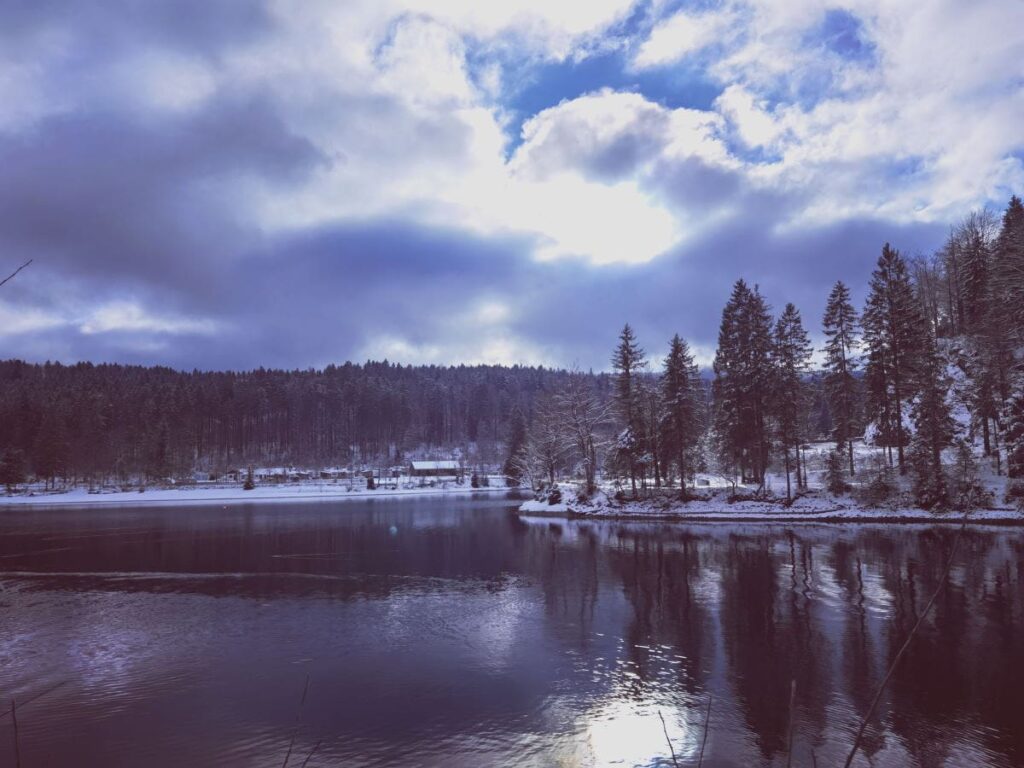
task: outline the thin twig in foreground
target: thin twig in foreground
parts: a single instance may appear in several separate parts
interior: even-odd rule
[[[32,702],[66,684],[69,681],[65,680],[60,682],[41,692],[33,696],[23,700],[22,705],[23,708]],[[0,712],[0,718],[6,717],[7,715],[11,714],[12,709],[8,709]]]
[[[18,273],[31,264],[33,260],[29,259],[28,261],[23,264],[7,277],[0,281],[0,286],[4,285],[7,282],[14,278]]]
[[[792,762],[793,740],[793,730],[795,714],[795,705],[796,681],[794,677],[791,681],[791,685],[789,707],[789,718],[787,756],[787,768],[791,768]]]
[[[713,696],[709,694],[709,698],[705,721],[701,746],[698,762],[698,768],[701,768],[707,740],[708,736],[711,710],[712,706]]]
[[[15,768],[20,768],[21,764],[20,759],[20,750],[18,726],[16,712],[16,702],[12,698],[10,711],[12,716],[15,759]]]
[[[322,740],[316,743],[303,762],[300,768],[306,768],[306,767],[310,760],[320,747]]]
[[[844,768],[849,768],[853,761],[868,723],[873,715],[888,682],[917,632],[945,584],[968,519],[965,514],[964,520],[955,539],[947,562],[936,588],[894,659],[877,690],[866,715],[861,723],[851,750],[844,764]]]
[[[299,706],[296,712],[295,721],[286,755],[281,768],[287,768],[293,749],[298,730],[299,720],[301,716],[301,711],[305,701],[308,690],[309,682],[309,675],[307,674]]]
[[[674,752],[674,748],[670,739],[664,719],[660,710],[659,709],[658,714],[663,727],[663,731],[670,750],[672,761],[675,768],[680,768]]]

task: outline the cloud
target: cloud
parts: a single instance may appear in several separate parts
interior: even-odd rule
[[[79,324],[82,333],[88,335],[107,333],[140,332],[171,335],[192,334],[212,335],[218,331],[218,324],[209,320],[191,317],[161,317],[149,313],[135,302],[120,301],[101,305]]]
[[[632,64],[638,68],[656,67],[674,63],[687,56],[704,51],[708,47],[725,44],[736,37],[738,17],[729,10],[723,12],[707,11],[700,13],[680,11],[659,23],[653,28],[649,37],[640,45]]]
[[[1006,32],[1024,24],[1024,6],[1014,0],[917,4],[856,0],[832,10],[811,1],[728,0],[682,9],[674,3],[441,0],[428,8],[402,0],[289,3],[191,2],[185,6],[83,1],[73,14],[47,0],[0,9],[0,192],[0,248],[12,261],[37,260],[2,292],[0,355],[158,362],[187,367],[323,364],[351,357],[387,356],[410,362],[491,361],[606,366],[608,347],[622,321],[633,321],[653,352],[677,330],[704,351],[712,348],[721,307],[736,276],[760,283],[776,307],[795,300],[811,326],[834,278],[862,287],[881,243],[889,240],[910,251],[936,248],[949,222],[975,205],[1000,204],[1023,187],[1024,39]],[[517,99],[524,87],[556,70],[530,100]]]

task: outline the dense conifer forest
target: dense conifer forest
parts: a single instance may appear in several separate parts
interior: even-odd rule
[[[160,480],[233,470],[246,465],[349,466],[400,462],[411,456],[451,456],[501,469],[511,481],[538,485],[573,476],[592,494],[600,478],[618,478],[634,496],[643,489],[678,487],[685,498],[687,478],[709,470],[761,488],[769,472],[784,475],[787,498],[808,486],[803,447],[809,440],[833,440],[828,486],[838,493],[858,476],[853,442],[872,447],[890,472],[909,477],[920,507],[947,507],[956,481],[969,489],[979,459],[1009,478],[1024,476],[1024,205],[1014,196],[1001,216],[989,211],[973,212],[953,227],[943,247],[929,256],[908,257],[887,242],[879,248],[862,309],[855,307],[847,285],[834,284],[818,326],[791,304],[776,312],[757,286],[738,279],[723,309],[714,364],[702,376],[686,341],[676,334],[661,352],[643,348],[629,324],[623,327],[606,373],[495,366],[403,366],[381,361],[296,371],[201,372],[113,365],[0,362],[0,482],[14,486],[31,476],[47,481],[96,482],[142,478]],[[960,481],[950,479],[950,454],[961,464]],[[816,351],[808,331],[816,326],[824,343]]]
[[[180,372],[166,368],[87,364],[64,365],[0,362],[0,440],[6,453],[17,453],[31,471],[45,478],[85,479],[181,476],[196,470],[218,472],[252,463],[266,465],[332,466],[386,459],[400,462],[407,451],[428,455],[473,445],[485,460],[496,460],[499,443],[507,439],[511,415],[520,408],[529,421],[531,404],[539,393],[559,389],[567,374],[541,368],[488,366],[414,367],[378,362],[332,366],[316,371]],[[595,386],[602,387],[602,377],[594,377]]]

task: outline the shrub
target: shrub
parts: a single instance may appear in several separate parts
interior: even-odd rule
[[[1012,481],[1006,485],[1005,500],[1008,503],[1014,504],[1019,510],[1024,511],[1024,481]]]
[[[956,464],[952,470],[949,486],[953,506],[957,509],[964,512],[986,506],[992,501],[992,494],[982,486],[977,470],[977,466],[970,446],[965,442],[961,441],[958,445],[958,456]]]
[[[896,492],[896,488],[891,469],[883,458],[875,460],[869,475],[868,482],[860,488],[856,496],[859,502],[868,506],[879,506],[890,500]]]
[[[851,489],[845,478],[843,460],[841,456],[837,451],[834,450],[829,453],[827,461],[827,489],[832,493],[837,495],[846,493]]]

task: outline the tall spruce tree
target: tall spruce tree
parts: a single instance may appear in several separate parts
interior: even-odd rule
[[[924,348],[925,327],[905,262],[899,253],[886,242],[871,278],[869,295],[862,318],[864,341],[868,351],[867,376],[871,384],[868,390],[868,406],[871,416],[879,425],[879,433],[891,445],[894,441],[897,449],[900,474],[906,473],[904,447],[906,442],[903,421],[907,401],[917,393],[920,351]]]
[[[1024,339],[1024,204],[1019,197],[1013,195],[1003,216],[1001,228],[993,247],[992,301],[1001,332],[1015,339],[1018,343]]]
[[[986,211],[974,211],[966,216],[957,228],[954,235],[960,255],[958,262],[960,274],[956,282],[960,293],[958,305],[961,316],[960,333],[977,334],[982,331],[987,317],[987,310],[991,292],[990,288],[992,232],[995,224],[990,213]]]
[[[723,311],[714,366],[715,428],[721,452],[729,464],[739,468],[742,480],[763,484],[770,451],[768,428],[773,378],[771,317],[767,305],[757,289],[751,290],[741,278],[734,285],[732,293]]]
[[[1003,418],[1005,423],[1004,439],[1007,457],[1007,474],[1010,478],[1017,479],[1024,478],[1024,379],[1018,379],[1004,408]]]
[[[914,434],[911,446],[915,494],[918,504],[924,508],[945,507],[948,503],[948,489],[942,466],[942,450],[951,444],[955,433],[955,426],[947,401],[949,385],[948,377],[934,340],[929,337],[924,342],[920,358],[920,385],[910,413],[914,424]]]
[[[995,455],[998,463],[999,457],[998,443],[1002,424],[1000,413],[1006,411],[1011,391],[1012,373],[1015,363],[1015,349],[1024,339],[1024,227],[1024,208],[1019,197],[1013,196],[1004,214],[998,235],[990,245],[989,271],[980,323],[976,327],[973,341],[974,353],[969,371],[971,404],[974,420],[981,425],[985,456],[993,453],[992,432],[996,435]]]
[[[503,469],[508,485],[513,486],[519,485],[523,478],[523,469],[527,447],[527,432],[525,419],[520,408],[515,407],[510,416],[510,422],[507,454]]]
[[[699,413],[699,373],[687,343],[676,334],[671,340],[668,354],[665,359],[661,384],[661,395],[663,410],[660,427],[662,445],[667,460],[675,462],[679,473],[681,497],[686,498],[686,479],[690,468],[686,456],[698,443],[701,433]]]
[[[808,336],[803,326],[799,311],[792,303],[787,303],[775,326],[773,340],[774,378],[773,409],[778,437],[783,453],[786,476],[787,499],[792,499],[790,476],[790,450],[794,451],[796,457],[797,485],[801,488],[804,484],[800,463],[800,446],[803,437],[802,430],[807,401],[804,385],[804,378],[809,369],[812,347]]]
[[[627,322],[620,333],[619,340],[611,361],[615,375],[615,385],[614,394],[617,412],[623,428],[618,441],[619,452],[623,455],[627,464],[633,495],[637,493],[636,478],[637,459],[644,451],[644,435],[643,412],[641,400],[641,388],[638,383],[638,377],[646,366],[644,350],[640,347],[633,330]]]
[[[857,381],[855,375],[857,368],[856,347],[859,325],[857,314],[852,304],[848,287],[839,280],[833,287],[828,299],[823,319],[823,330],[826,340],[824,348],[826,377],[825,386],[838,451],[847,453],[850,476],[855,475],[853,445],[852,439],[856,432],[857,406]]]
[[[48,486],[52,484],[56,476],[65,469],[68,450],[65,422],[62,414],[52,409],[45,413],[36,438],[33,453],[33,463],[36,475],[46,480]]]
[[[15,486],[25,482],[25,462],[23,453],[19,449],[8,448],[4,453],[2,459],[0,459],[0,482],[6,489],[8,493],[13,492]]]

